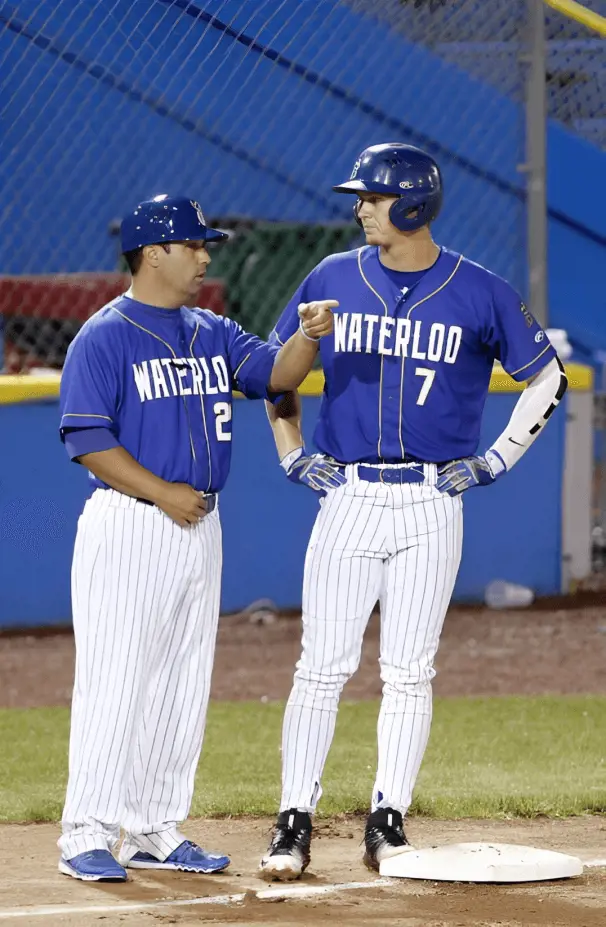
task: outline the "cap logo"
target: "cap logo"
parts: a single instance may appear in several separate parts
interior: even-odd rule
[[[357,159],[355,163],[351,174],[350,179],[354,179],[356,176],[361,164],[361,159]]]
[[[399,187],[403,189],[412,189],[414,185],[412,181],[407,180],[399,183]]]
[[[191,206],[195,209],[199,223],[203,226],[206,226],[205,218],[203,214],[202,210],[198,202],[194,201],[190,201]]]

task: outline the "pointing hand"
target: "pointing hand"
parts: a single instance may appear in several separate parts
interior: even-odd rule
[[[330,334],[333,332],[333,316],[332,309],[339,306],[338,300],[321,300],[308,303],[301,303],[298,307],[298,312],[304,334],[311,338],[317,339]]]

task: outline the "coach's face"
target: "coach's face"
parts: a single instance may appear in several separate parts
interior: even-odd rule
[[[365,233],[367,244],[385,247],[390,245],[398,239],[398,231],[390,221],[389,212],[391,206],[397,197],[367,192],[358,193],[359,200],[358,207],[358,217],[362,224]]]
[[[198,301],[200,288],[211,259],[204,241],[187,241],[183,242],[172,242],[162,250],[159,270],[167,285],[181,305],[190,306],[196,306]]]

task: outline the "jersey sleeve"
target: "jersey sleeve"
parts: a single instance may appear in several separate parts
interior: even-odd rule
[[[498,280],[493,293],[492,310],[486,341],[494,356],[513,379],[520,382],[525,381],[537,373],[557,355],[545,332],[532,315],[518,293],[504,281]]]
[[[269,337],[269,344],[284,345],[297,330],[299,326],[298,305],[304,303],[323,298],[320,291],[319,270],[319,264],[303,281],[293,295],[277,322]]]
[[[88,454],[108,450],[120,444],[109,429],[101,427],[85,428],[63,428],[62,435],[66,450],[71,460],[76,460],[80,457]]]
[[[224,319],[227,333],[227,351],[234,385],[249,398],[253,399],[262,398],[272,399],[272,395],[268,390],[274,362],[279,349],[279,345],[271,345],[256,336],[246,332],[239,324],[230,319]]]
[[[101,331],[98,327],[87,330],[83,328],[71,344],[68,350],[62,374],[60,392],[60,432],[63,441],[66,429],[99,428],[107,428],[117,434],[117,413],[119,394],[116,353],[106,348]]]

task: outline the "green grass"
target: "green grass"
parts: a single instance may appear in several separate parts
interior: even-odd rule
[[[430,743],[418,783],[413,812],[442,818],[549,815],[556,816],[606,811],[606,697],[564,697],[460,699],[437,700]],[[281,703],[213,703],[209,716],[206,738],[191,815],[274,814],[279,797]],[[0,710],[0,821],[30,821],[57,820],[60,816],[66,781],[69,716],[66,709]],[[376,702],[342,703],[337,731],[324,778],[324,794],[319,811],[324,815],[361,812],[367,810],[376,761],[375,729],[378,706]]]

